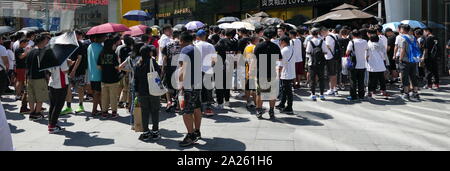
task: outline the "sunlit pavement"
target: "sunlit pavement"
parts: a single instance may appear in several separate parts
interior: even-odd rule
[[[92,118],[89,113],[76,115],[63,116],[60,120],[60,125],[66,128],[66,131],[56,135],[49,135],[47,131],[47,121],[33,122],[28,120],[28,115],[18,114],[20,103],[12,101],[12,95],[3,99],[3,103],[13,136],[13,140],[16,150],[75,150],[140,151],[183,150],[237,150],[260,151],[285,150],[289,151],[358,150],[368,151],[377,150],[383,151],[450,150],[450,91],[449,78],[439,90],[422,90],[423,102],[403,102],[396,93],[390,101],[379,99],[355,103],[344,100],[346,96],[338,97],[328,97],[327,101],[314,102],[309,99],[306,90],[297,91],[294,105],[295,115],[276,114],[276,120],[269,120],[267,114],[263,120],[256,119],[253,112],[248,112],[243,102],[233,99],[231,104],[233,108],[220,111],[216,116],[209,118],[204,118],[202,124],[202,139],[194,146],[187,148],[180,148],[177,143],[182,140],[186,132],[180,115],[161,113],[161,121],[160,125],[162,137],[160,141],[144,143],[138,140],[139,133],[132,132],[129,122],[130,118],[128,113],[124,110],[120,110],[121,117],[116,120],[102,120],[98,118]],[[91,111],[92,103],[85,103],[86,110]]]

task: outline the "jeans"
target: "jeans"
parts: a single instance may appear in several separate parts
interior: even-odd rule
[[[139,96],[138,99],[142,109],[142,121],[144,132],[150,131],[149,130],[149,126],[148,128],[150,118],[151,116],[153,126],[151,130],[155,131],[159,130],[159,119],[160,101],[160,97],[152,96]]]
[[[322,66],[310,66],[309,73],[310,71],[310,73],[311,91],[312,95],[316,95],[316,90],[317,82],[316,78],[317,76],[319,80],[320,94],[321,95],[325,94],[324,93],[325,87],[324,73],[325,67],[324,65]]]
[[[293,86],[293,81],[295,80],[281,80],[282,87],[280,88],[282,89],[281,94],[281,99],[280,106],[284,106],[287,100],[287,109],[292,109],[293,103],[293,90],[292,92]]]
[[[365,95],[365,85],[364,81],[365,79],[366,69],[352,69],[354,70],[350,70],[351,80],[351,87],[350,94],[353,99],[357,99],[358,98],[363,99]]]
[[[0,97],[2,94],[3,96],[6,89],[8,80],[6,79],[8,79],[7,76],[8,78],[6,71],[2,70],[1,72],[0,70]]]
[[[384,72],[369,72],[369,92],[375,92],[379,84],[380,86],[380,90],[385,91],[386,91],[386,80],[384,74]]]
[[[431,59],[429,60],[425,60],[426,74],[427,84],[430,85],[434,84],[438,84],[440,83],[439,70],[439,66],[436,60]],[[433,79],[434,77],[434,81],[433,83]]]
[[[106,83],[102,83],[101,99],[102,105],[102,112],[108,112],[110,106],[113,112],[117,112],[118,110],[118,105],[119,87],[119,82],[110,84]]]
[[[59,117],[65,102],[65,99],[67,95],[68,88],[54,89],[56,88],[49,87],[50,106],[49,113],[49,125],[52,126],[56,126]]]

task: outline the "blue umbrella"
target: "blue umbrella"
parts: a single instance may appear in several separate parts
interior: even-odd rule
[[[151,20],[152,17],[147,12],[140,10],[133,10],[128,12],[122,17],[128,20],[137,21],[144,21]]]
[[[433,21],[429,21],[428,24],[429,27],[431,28],[438,29],[442,29],[447,30],[447,27],[444,25]]]
[[[186,30],[197,30],[204,27],[205,25],[205,24],[199,21],[192,21],[188,23],[184,26],[188,29]]]
[[[392,23],[387,23],[383,25],[383,31],[384,31],[388,28],[389,28],[394,31],[398,31],[398,28],[400,24],[403,24],[399,22],[390,22]]]
[[[401,22],[401,23],[410,25],[412,29],[413,28],[423,28],[421,29],[426,28],[428,27],[423,23],[419,21],[413,20],[405,20]]]

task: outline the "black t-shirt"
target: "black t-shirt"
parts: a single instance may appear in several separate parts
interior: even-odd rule
[[[429,36],[428,38],[427,36],[425,43],[425,47],[423,48],[426,48],[428,53],[427,55],[429,55],[427,56],[433,58],[433,56],[431,55],[433,48],[435,45],[435,43],[439,40],[434,36]],[[439,48],[438,48],[435,50],[439,50]]]
[[[104,53],[102,52],[99,57],[97,64],[97,65],[101,67],[102,77],[102,82],[105,83],[116,83],[120,81],[119,77],[119,73],[117,69],[115,68],[119,66],[119,63],[117,55],[114,53]]]
[[[225,65],[225,61],[227,57],[227,54],[231,55],[235,55],[237,53],[238,49],[238,44],[236,40],[234,39],[223,38],[225,39],[221,39],[215,46],[215,48],[218,54],[222,59]],[[224,69],[225,71],[225,68]]]
[[[32,49],[28,54],[26,58],[26,62],[28,71],[27,74],[28,78],[35,79],[42,79],[46,78],[45,76],[45,72],[43,71],[39,71],[39,58],[41,54],[41,52],[45,50],[46,49]]]
[[[220,37],[218,34],[213,34],[211,37],[210,41],[211,45],[212,43],[213,45],[218,43],[221,38]]]
[[[18,50],[17,48],[15,52],[16,68],[19,69],[26,69],[27,65],[26,67],[26,60],[27,58],[20,59],[20,56],[22,56],[22,54],[26,51],[22,48],[18,48]]]
[[[392,60],[393,59],[395,46],[396,36],[392,36],[388,38],[388,45],[390,48],[387,53],[389,58],[390,59]]]
[[[75,62],[78,60],[78,56],[80,55],[82,56],[80,64],[77,69],[75,75],[75,76],[79,76],[84,75],[86,74],[87,66],[88,68],[87,53],[87,46],[86,46],[81,42],[79,40],[78,45],[79,43],[79,48],[74,52],[70,58],[71,60]],[[75,64],[70,67],[70,71],[72,71],[72,70],[75,65]]]
[[[264,41],[256,46],[254,55],[255,54],[257,61],[257,68],[258,72],[257,73],[257,78],[265,78],[262,76],[260,77],[260,71],[258,70],[263,69],[260,67],[260,60],[265,59],[263,58],[264,54],[267,61],[266,63],[270,66],[262,66],[262,67],[267,68],[267,73],[266,77],[270,82],[272,78],[276,77],[275,71],[276,65],[272,65],[272,59],[272,55],[276,55],[274,56],[275,58],[277,54],[278,56],[279,57],[275,60],[277,61],[282,59],[282,55],[279,46],[274,43],[270,41]]]
[[[238,42],[238,51],[241,53],[243,53],[248,44],[250,44],[251,40],[250,38],[241,38]]]

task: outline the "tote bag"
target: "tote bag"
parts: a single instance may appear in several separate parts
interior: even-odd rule
[[[168,89],[163,85],[158,73],[155,69],[153,65],[153,60],[155,59],[151,59],[150,64],[150,71],[147,75],[148,81],[149,90],[149,94],[153,96],[161,96],[167,93],[168,91]]]

